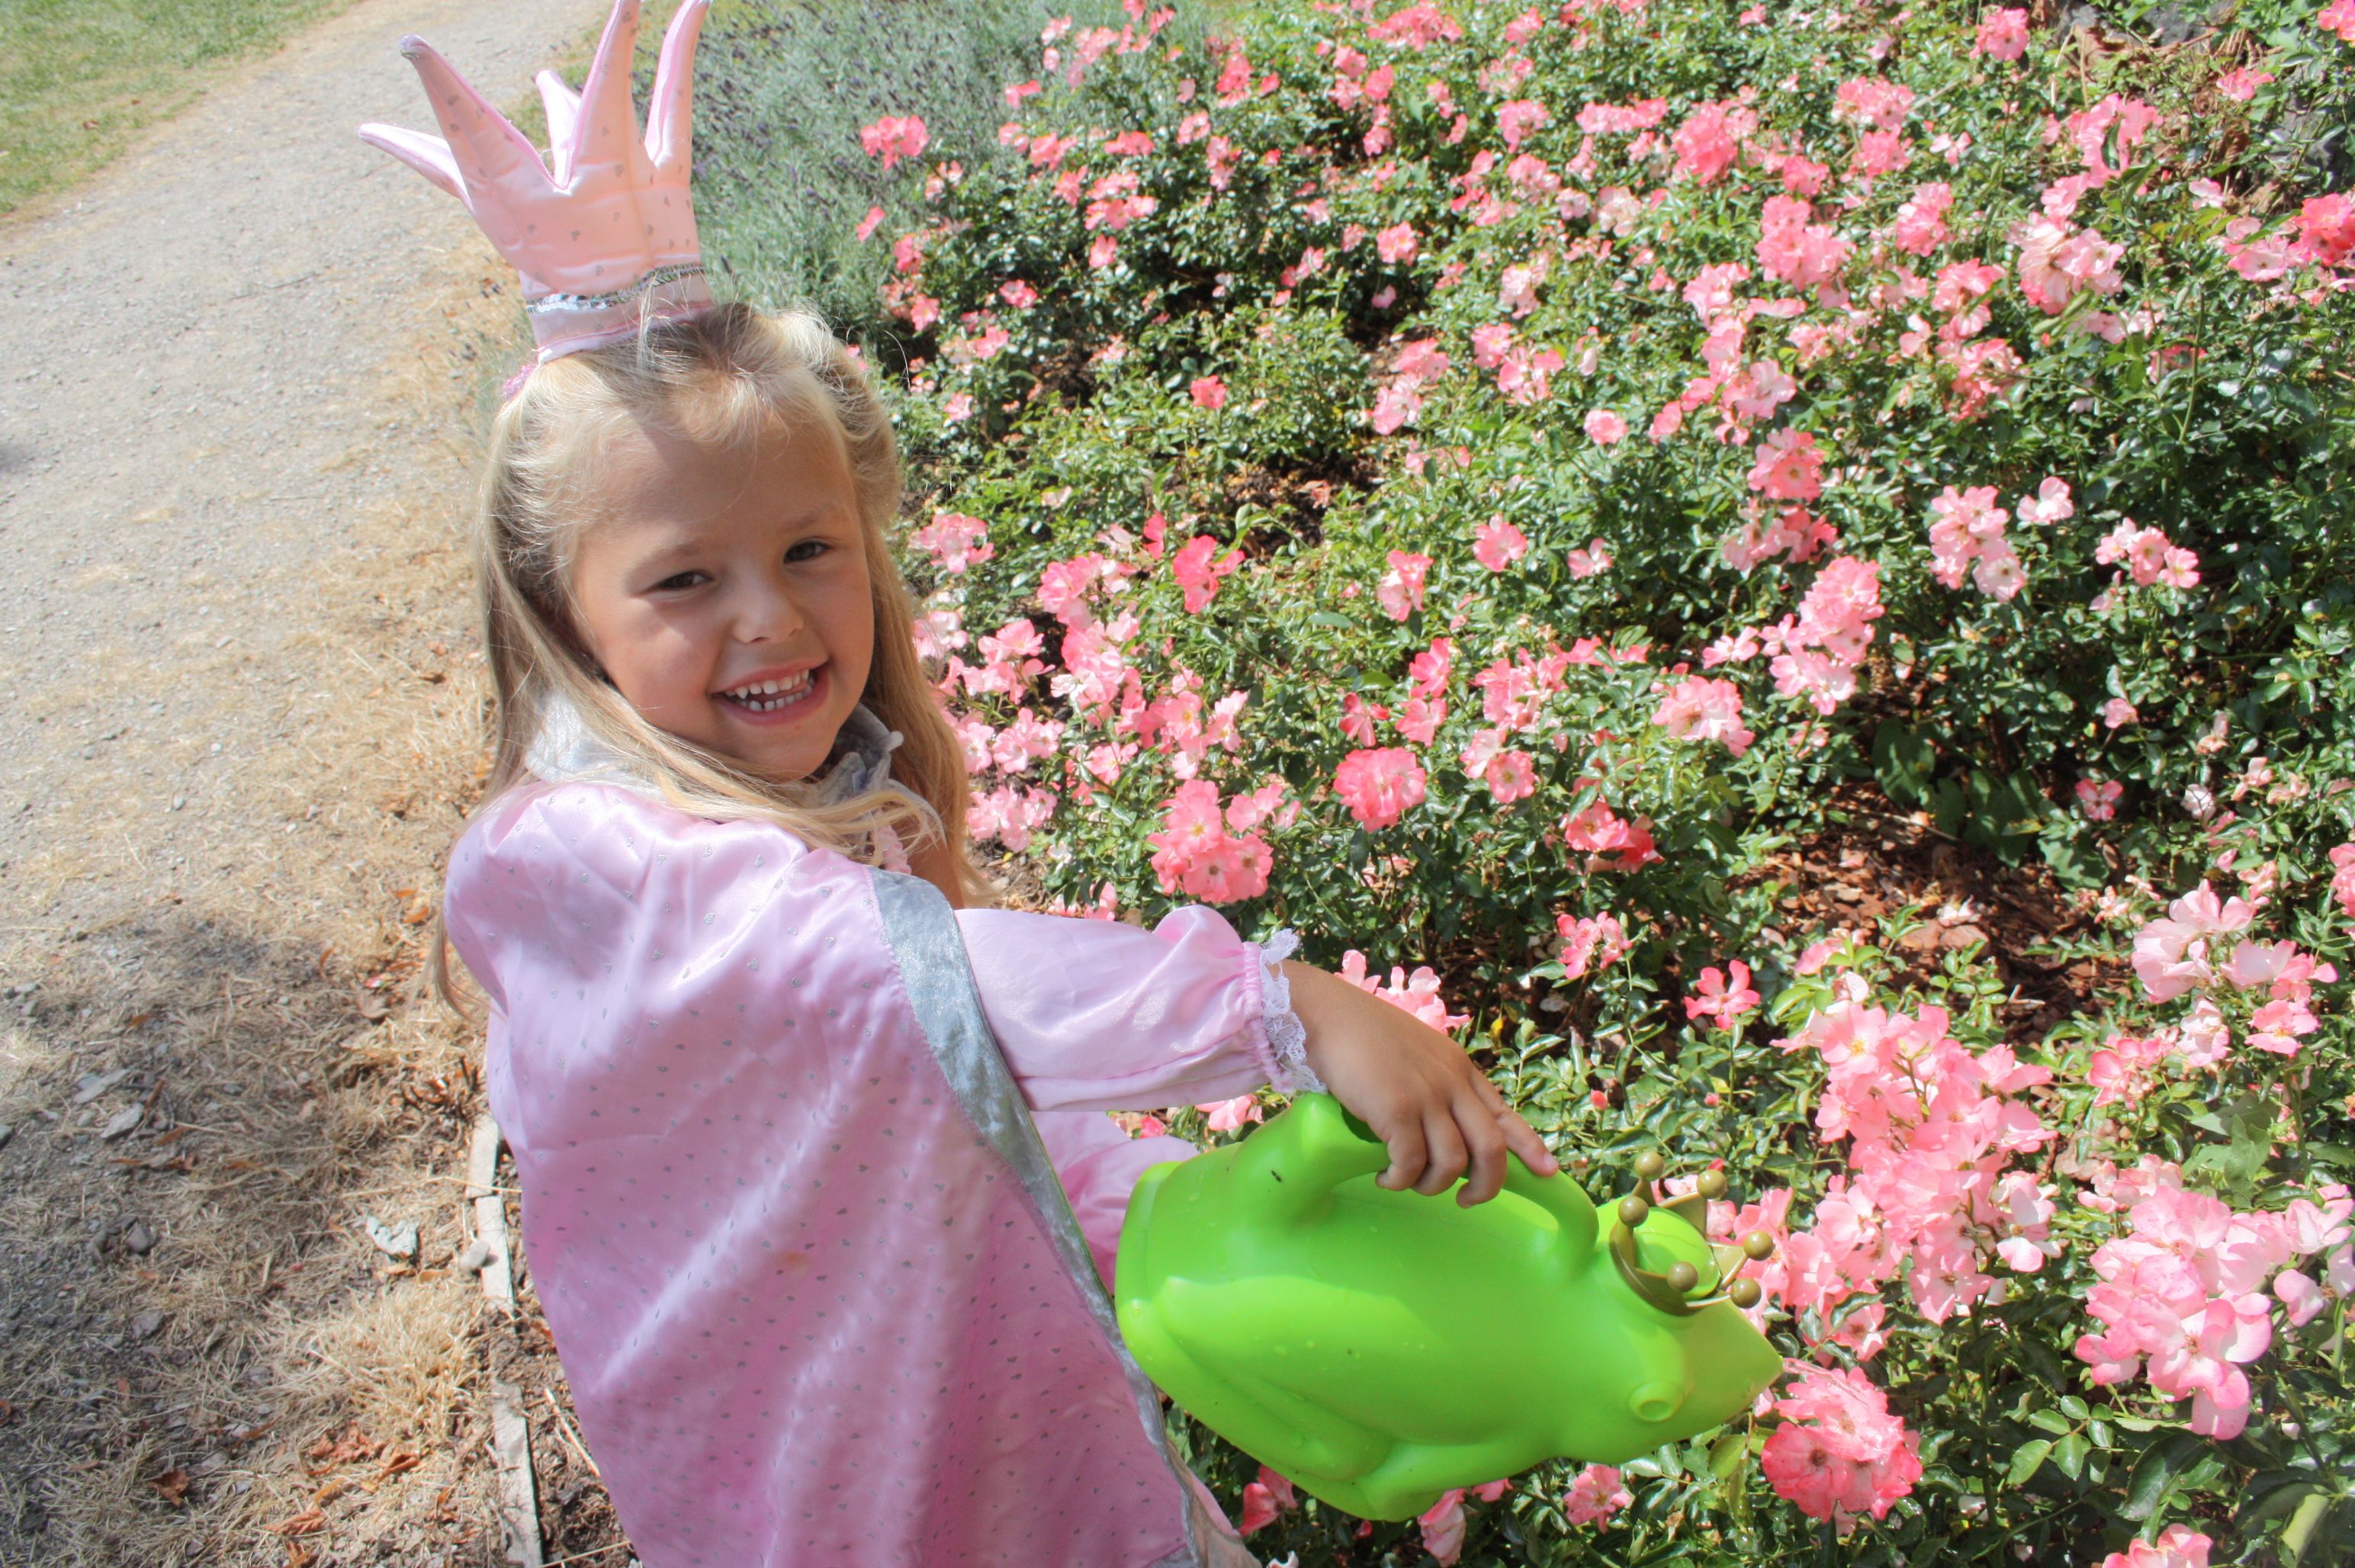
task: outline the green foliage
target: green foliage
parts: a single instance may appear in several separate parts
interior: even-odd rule
[[[2355,969],[2355,885],[2328,857],[2355,836],[2355,597],[2345,529],[2355,464],[2355,293],[2335,263],[2282,259],[2334,180],[2352,57],[2297,7],[2257,15],[2272,80],[2244,104],[2218,91],[2221,52],[2041,32],[2017,65],[1972,52],[1977,12],[1950,5],[1753,17],[1706,0],[1647,7],[1455,8],[1419,43],[1347,6],[1250,13],[1221,40],[1066,28],[1003,73],[1047,91],[964,122],[904,177],[858,164],[856,125],[928,105],[871,96],[807,155],[726,109],[707,133],[707,179],[740,270],[844,291],[837,316],[884,375],[926,498],[908,541],[932,645],[976,766],[976,820],[1055,901],[1146,915],[1209,899],[1249,935],[1297,926],[1311,955],[1465,1029],[1506,1094],[1609,1197],[1637,1151],[1713,1163],[1795,1240],[1866,1177],[1863,1136],[1835,1128],[1816,1021],[1886,1008],[1979,1064],[2040,1129],[2030,1148],[1955,1157],[2028,1179],[2054,1207],[2037,1228],[1954,1200],[1983,1283],[1957,1307],[1931,1267],[1896,1266],[1869,1292],[1880,1328],[1789,1289],[1768,1321],[1791,1356],[1868,1371],[1919,1444],[1920,1479],[1844,1535],[1769,1479],[1772,1415],[1624,1466],[1631,1502],[1604,1525],[1569,1523],[1559,1466],[1465,1509],[1466,1563],[2094,1563],[2179,1524],[2213,1537],[2217,1563],[2332,1562],[2355,1509],[2347,1298],[2295,1325],[2275,1306],[2241,1435],[2209,1436],[2140,1371],[2089,1381],[2090,1300],[2134,1227],[2129,1172],[2161,1168],[2243,1215],[2278,1215],[2355,1174],[2355,1049],[2337,975],[2312,974],[2310,1028],[2270,1008],[2288,992],[2227,979],[2223,933],[2194,985],[2126,968],[2126,944],[2201,880],[2264,902],[2233,933]],[[1890,836],[2042,892],[2051,929],[1969,935],[1983,916],[1928,878],[1838,932],[1792,918],[1794,851]],[[835,261],[742,214],[799,164],[834,167],[837,229],[878,200],[905,218]],[[1252,1539],[1306,1563],[1419,1563],[1433,1536],[1303,1507]],[[1802,284],[1760,247],[1766,202],[1821,180],[1804,219],[1851,248],[1825,279]],[[1856,80],[1902,85],[1902,173],[1858,177],[1862,133],[1834,90]],[[2020,575],[1974,577],[1931,530],[1983,486]],[[2045,309],[2028,252],[2092,234],[2095,283]],[[1818,497],[1766,497],[1760,455],[1801,433],[1825,456]],[[1179,1419],[1183,1447],[1231,1506],[1257,1466]],[[1684,159],[1711,106],[1753,117],[1716,176]],[[1950,235],[1907,250],[1905,208],[1933,181],[1951,187]],[[1420,795],[1389,812],[1348,772],[1410,761]],[[1654,128],[1582,131],[1581,108],[1656,99]],[[1813,633],[1838,623],[1849,656],[1809,674]],[[2066,485],[2070,517],[2020,515],[2048,479]],[[1814,542],[1762,548],[1796,504]],[[1996,1249],[2049,1224],[2034,1269]],[[2208,1007],[2232,1049],[2195,1062]],[[2139,144],[2109,123],[2139,105],[2156,111]],[[1533,101],[1548,117],[1509,133],[1504,106]],[[1739,957],[1764,1005],[1736,1005]]]

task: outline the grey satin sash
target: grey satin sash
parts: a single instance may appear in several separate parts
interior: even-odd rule
[[[871,880],[886,932],[925,1039],[975,1130],[1018,1175],[1065,1268],[1079,1288],[1128,1380],[1146,1434],[1174,1474],[1186,1509],[1187,1550],[1164,1559],[1156,1568],[1203,1568],[1202,1538],[1209,1530],[1199,1498],[1167,1444],[1158,1394],[1124,1345],[1111,1302],[1064,1190],[986,1019],[953,908],[936,886],[920,877],[875,870]]]

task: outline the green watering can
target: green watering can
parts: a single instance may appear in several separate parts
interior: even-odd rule
[[[1513,1157],[1500,1195],[1469,1210],[1442,1197],[1380,1189],[1373,1179],[1391,1163],[1384,1146],[1327,1094],[1304,1094],[1244,1140],[1188,1160],[1147,1168],[1133,1194],[1120,1239],[1114,1286],[1120,1327],[1139,1365],[1156,1384],[1212,1430],[1316,1497],[1359,1518],[1399,1521],[1423,1513],[1447,1489],[1508,1477],[1552,1456],[1615,1464],[1714,1427],[1742,1413],[1782,1371],[1781,1358],[1737,1309],[1759,1299],[1756,1282],[1734,1277],[1742,1254],[1712,1248],[1703,1232],[1703,1196],[1656,1203],[1650,1184],[1665,1168],[1657,1154],[1639,1157],[1640,1189],[1603,1215],[1568,1175],[1538,1178]],[[1760,1259],[1772,1244],[1753,1232],[1742,1251]],[[1704,1197],[1723,1193],[1721,1176],[1702,1177]]]

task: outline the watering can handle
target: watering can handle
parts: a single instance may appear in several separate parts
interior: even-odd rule
[[[1294,1200],[1305,1208],[1345,1180],[1382,1171],[1390,1162],[1386,1147],[1328,1094],[1298,1095],[1288,1114],[1245,1143],[1246,1149],[1260,1145],[1270,1162],[1288,1167],[1295,1179]],[[1593,1205],[1568,1175],[1537,1176],[1508,1150],[1505,1188],[1555,1218],[1571,1259],[1582,1260],[1594,1245],[1599,1225]],[[1268,1134],[1278,1131],[1298,1141],[1283,1148]]]
[[[1505,1189],[1529,1201],[1552,1216],[1559,1226],[1569,1257],[1582,1261],[1593,1247],[1598,1230],[1597,1211],[1584,1192],[1570,1176],[1559,1172],[1551,1176],[1538,1176],[1515,1155],[1508,1151]]]

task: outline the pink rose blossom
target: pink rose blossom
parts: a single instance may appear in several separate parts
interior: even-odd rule
[[[1868,1513],[1880,1520],[1898,1499],[1910,1494],[1923,1472],[1917,1437],[1889,1412],[1885,1394],[1859,1371],[1806,1368],[1790,1392],[1776,1399],[1774,1408],[1785,1420],[1768,1438],[1761,1466],[1774,1489],[1811,1519],[1839,1520]]]
[[[1194,379],[1190,387],[1190,395],[1194,403],[1202,408],[1214,411],[1222,408],[1227,400],[1228,391],[1221,379],[1216,376]]]
[[[2113,698],[2103,706],[2102,720],[2105,727],[2114,730],[2121,728],[2138,720],[2139,714],[2133,703],[2124,698]]]
[[[1817,500],[1822,494],[1823,454],[1817,447],[1814,434],[1785,426],[1774,431],[1760,447],[1759,454],[1748,476],[1749,486],[1772,499],[1802,502]]]
[[[2260,87],[2275,80],[2274,73],[2243,67],[2224,73],[2217,79],[2216,85],[2220,93],[2227,99],[2244,103],[2252,101]]]
[[[1558,953],[1567,978],[1575,979],[1613,965],[1627,955],[1632,945],[1618,917],[1607,912],[1594,917],[1557,916],[1557,932],[1564,944]]]
[[[1412,752],[1403,748],[1373,748],[1352,751],[1337,768],[1333,786],[1359,824],[1374,830],[1391,827],[1425,797],[1425,773]]]
[[[1376,234],[1377,251],[1380,260],[1388,264],[1412,261],[1419,252],[1419,238],[1412,223],[1402,222]]]
[[[1499,105],[1497,111],[1497,124],[1499,136],[1508,151],[1517,151],[1530,135],[1551,122],[1551,113],[1541,102],[1526,99],[1508,101]]]
[[[943,511],[935,512],[932,523],[910,535],[910,544],[931,556],[942,571],[954,575],[962,574],[970,565],[991,560],[996,551],[986,538],[987,527],[980,518]]]
[[[2123,785],[2114,781],[2100,781],[2089,778],[2079,781],[2073,788],[2082,812],[2088,820],[2097,822],[2110,821],[2115,817],[2116,805],[2123,794]]]
[[[1684,999],[1689,1022],[1708,1018],[1717,1029],[1732,1029],[1742,1017],[1756,1008],[1761,999],[1759,993],[1750,987],[1751,970],[1739,960],[1731,962],[1726,972],[1710,965],[1700,972],[1696,995]]]
[[[912,159],[922,155],[929,141],[927,127],[920,117],[884,117],[860,130],[860,144],[869,155],[880,157],[887,171],[903,158]]]
[[[1433,558],[1415,553],[1393,550],[1387,554],[1387,570],[1377,588],[1377,602],[1391,619],[1402,622],[1423,607],[1427,574]]]
[[[1754,739],[1753,732],[1742,724],[1742,699],[1739,689],[1730,681],[1690,676],[1668,692],[1655,712],[1651,721],[1678,739],[1721,742],[1732,755],[1741,757]]]
[[[2004,6],[1982,14],[1972,52],[2006,62],[2017,60],[2025,53],[2029,37],[2027,10]]]
[[[1498,513],[1475,529],[1474,552],[1476,561],[1490,571],[1501,573],[1528,552],[1528,539],[1517,527]]]
[[[1264,1120],[1264,1110],[1252,1095],[1247,1093],[1226,1101],[1196,1105],[1197,1110],[1207,1114],[1207,1127],[1213,1132],[1239,1132],[1243,1125]]]
[[[1220,580],[1238,570],[1243,558],[1240,549],[1230,549],[1225,556],[1217,559],[1218,542],[1208,535],[1195,535],[1170,559],[1171,574],[1183,589],[1185,611],[1189,613],[1199,613],[1213,601],[1219,590]]]
[[[1600,445],[1612,445],[1623,439],[1628,431],[1625,421],[1614,412],[1605,408],[1589,411],[1583,421],[1583,429],[1589,439]]]
[[[1578,1474],[1561,1501],[1565,1520],[1575,1527],[1601,1523],[1633,1502],[1632,1493],[1622,1484],[1620,1469],[1611,1466],[1588,1465]]]
[[[1378,974],[1369,974],[1366,955],[1353,949],[1345,952],[1337,976],[1417,1018],[1443,1033],[1451,1032],[1468,1021],[1468,1016],[1450,1014],[1441,992],[1439,976],[1426,965],[1419,965],[1410,976],[1401,965],[1392,965],[1387,985]]]
[[[1260,837],[1231,834],[1222,816],[1216,785],[1198,778],[1182,783],[1166,805],[1162,827],[1146,840],[1156,850],[1151,862],[1164,892],[1184,891],[1188,896],[1210,903],[1231,902],[1264,894],[1273,853]]]
[[[2170,1525],[2153,1541],[2134,1541],[2126,1552],[2109,1553],[2097,1568],[2209,1568],[2209,1554],[2213,1544],[2209,1537],[2182,1524]]]

